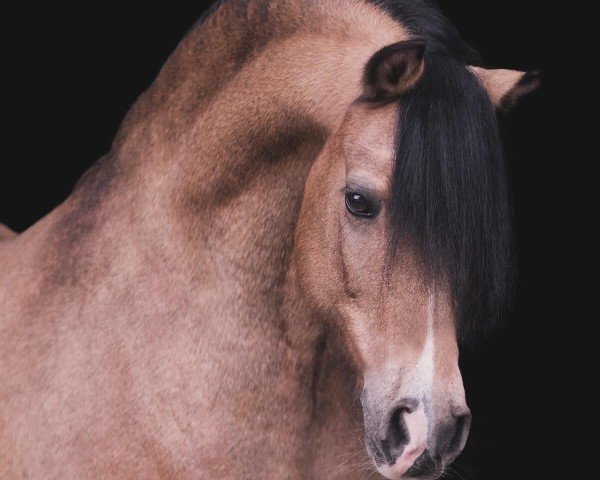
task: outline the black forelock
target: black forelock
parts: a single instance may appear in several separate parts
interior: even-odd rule
[[[417,85],[400,102],[401,115],[398,125],[397,150],[392,183],[392,197],[390,210],[393,246],[408,242],[423,256],[428,272],[435,278],[442,276],[449,281],[459,322],[459,331],[462,338],[473,338],[486,326],[497,322],[512,286],[513,268],[512,232],[506,169],[495,112],[483,88],[473,74],[460,62],[445,56],[430,53],[426,58],[425,72]]]
[[[495,111],[483,87],[466,66],[480,63],[478,53],[461,39],[455,29],[437,8],[428,0],[375,0],[374,3],[385,9],[410,30],[411,34],[423,38],[427,43],[424,72],[418,83],[400,99],[396,157],[392,182],[390,213],[391,226],[390,243],[392,253],[398,251],[398,245],[408,244],[419,253],[432,280],[442,279],[450,283],[460,338],[464,340],[474,340],[490,326],[496,324],[512,293],[514,265],[512,222],[505,161]]]

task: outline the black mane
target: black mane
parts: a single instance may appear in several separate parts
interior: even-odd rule
[[[476,78],[464,65],[480,65],[480,56],[458,34],[456,30],[436,7],[427,0],[373,0],[375,4],[386,10],[414,34],[427,42],[424,74],[416,86],[401,99],[390,213],[392,232],[390,239],[393,252],[400,245],[407,242],[420,253],[432,278],[443,278],[450,283],[461,338],[472,340],[488,327],[496,324],[511,296],[514,275],[513,231],[505,162],[495,111],[485,91]]]

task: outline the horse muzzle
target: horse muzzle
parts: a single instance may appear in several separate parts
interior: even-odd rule
[[[381,402],[369,402],[368,396],[363,392],[362,400],[365,425],[365,435],[367,448],[379,472],[388,479],[395,480],[414,478],[436,478],[462,451],[467,441],[472,415],[466,405],[453,409],[453,412],[435,420],[427,399],[403,398],[382,409]]]

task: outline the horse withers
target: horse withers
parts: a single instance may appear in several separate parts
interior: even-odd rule
[[[0,478],[329,478],[437,478],[460,453],[467,439],[471,419],[458,366],[459,344],[475,340],[498,320],[509,297],[513,265],[511,221],[504,163],[495,115],[538,86],[538,75],[482,68],[479,57],[430,2],[401,0],[387,2],[356,0],[296,1],[230,0],[217,3],[192,29],[126,117],[109,152],[87,172],[64,203],[19,236],[0,231]]]

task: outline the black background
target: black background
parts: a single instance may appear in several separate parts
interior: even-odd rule
[[[557,34],[546,1],[473,1],[445,0],[440,3],[465,37],[481,51],[488,66],[521,69],[541,68],[545,73],[542,90],[525,100],[504,122],[510,148],[510,171],[516,210],[520,258],[520,276],[517,302],[502,331],[476,350],[463,353],[462,364],[469,403],[475,416],[469,445],[449,478],[484,479],[554,478],[561,458],[563,440],[558,432],[565,399],[556,363],[562,344],[560,325],[570,317],[563,286],[556,279],[568,266],[564,252],[570,225],[563,196],[572,179],[563,162],[554,161],[562,155],[561,136],[557,130],[558,86],[556,51],[552,46]],[[4,152],[0,158],[0,221],[19,231],[25,229],[65,199],[76,180],[94,160],[107,152],[120,121],[137,96],[146,89],[176,44],[206,8],[202,2],[145,3],[143,8],[126,10],[106,2],[86,3],[74,7],[44,6],[33,9],[22,5],[5,16],[1,34],[3,42],[2,139]]]

